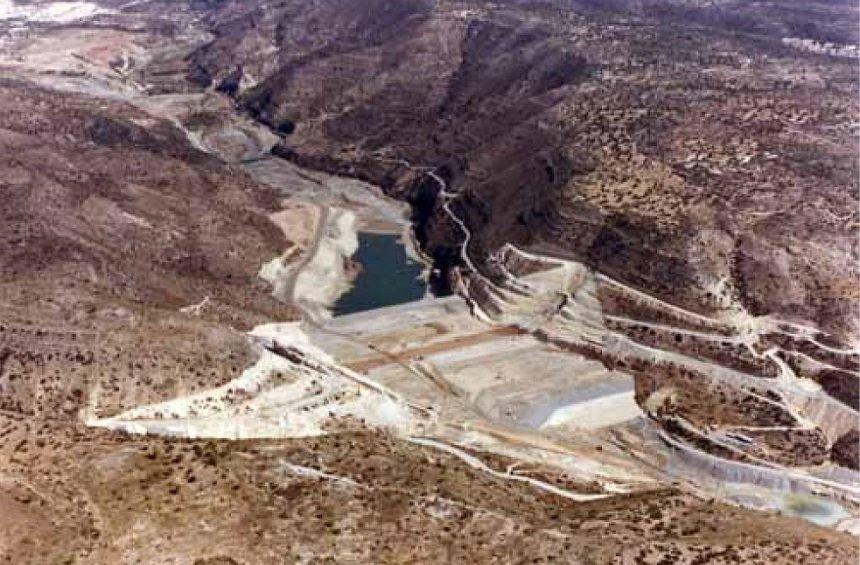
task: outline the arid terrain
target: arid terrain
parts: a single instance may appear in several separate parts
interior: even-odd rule
[[[858,62],[860,35],[857,4],[835,0],[759,2],[675,0],[514,0],[499,2],[428,0],[102,0],[86,1],[0,0],[0,561],[12,563],[853,563],[860,534],[860,341],[858,247]],[[406,275],[400,264],[361,264],[365,233],[388,237],[422,270],[425,298],[332,317],[339,299],[356,287]]]

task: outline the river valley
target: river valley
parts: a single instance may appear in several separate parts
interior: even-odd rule
[[[285,7],[236,2],[43,2],[35,12],[0,0],[0,128],[3,237],[0,246],[0,554],[19,562],[170,562],[194,564],[339,561],[346,562],[737,562],[846,561],[860,535],[860,475],[856,460],[858,343],[852,340],[848,316],[829,317],[852,278],[825,277],[820,299],[792,271],[803,254],[786,243],[793,228],[731,239],[723,211],[683,183],[717,167],[704,152],[674,169],[655,163],[653,140],[636,137],[628,162],[638,181],[597,179],[600,168],[557,140],[590,138],[588,132],[558,129],[576,123],[574,97],[620,75],[588,66],[604,54],[589,49],[583,59],[554,50],[587,35],[542,42],[556,22],[537,7],[471,7],[410,1],[375,14],[396,23],[353,35],[350,20],[373,8],[351,0]],[[449,88],[434,119],[412,119],[425,78],[411,69],[401,82],[396,35],[436,89]],[[738,191],[728,200],[743,220],[769,227],[775,204],[759,192],[747,199]],[[850,253],[838,242],[810,239],[821,273]],[[382,79],[367,71],[329,82],[318,56],[338,70],[382,64]],[[331,50],[306,9],[346,38]],[[535,70],[484,76],[522,57]],[[803,309],[760,306],[777,295],[805,303]],[[619,121],[632,125],[638,99],[625,101]],[[727,178],[750,161],[720,160]],[[386,109],[366,113],[364,97]],[[776,281],[778,292],[748,281]],[[49,542],[32,544],[27,529]]]

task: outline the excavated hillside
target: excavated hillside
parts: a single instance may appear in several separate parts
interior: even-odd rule
[[[220,2],[206,20],[215,37],[186,61],[192,79],[232,95],[244,110],[285,135],[278,153],[304,165],[366,178],[416,205],[422,239],[442,268],[458,261],[459,228],[442,212],[436,184],[422,173],[428,166],[444,176],[459,197],[453,206],[474,233],[469,252],[481,270],[493,274],[485,259],[507,241],[580,261],[652,294],[703,313],[719,312],[727,303],[740,304],[754,315],[773,314],[814,323],[843,345],[857,342],[857,210],[856,77],[857,7],[843,2],[573,2],[569,1],[467,2],[325,0],[318,2]]]

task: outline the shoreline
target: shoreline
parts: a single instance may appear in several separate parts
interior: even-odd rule
[[[316,171],[305,171],[287,161],[274,157],[265,162],[269,174],[278,169],[286,173],[279,183],[269,178],[263,181],[284,193],[283,205],[295,208],[316,207],[318,215],[312,233],[304,234],[308,240],[302,245],[296,242],[282,254],[261,267],[260,276],[272,285],[274,296],[279,300],[297,307],[310,322],[319,323],[332,318],[334,305],[352,289],[356,272],[348,267],[359,249],[359,235],[363,233],[395,236],[409,259],[421,264],[420,279],[426,290],[425,297],[432,296],[429,281],[433,266],[432,261],[420,248],[408,217],[408,205],[385,195],[380,188],[354,179],[347,179]],[[341,191],[357,189],[367,196],[360,205],[355,197],[345,198]],[[289,240],[293,235],[284,222],[273,221]],[[243,167],[252,177],[259,177],[261,172],[253,170],[257,162]],[[301,185],[302,181],[314,183],[312,192]],[[290,183],[299,177],[298,190]],[[271,215],[276,216],[285,212],[286,208]],[[344,206],[344,200],[355,206]],[[375,267],[362,264],[363,269]]]

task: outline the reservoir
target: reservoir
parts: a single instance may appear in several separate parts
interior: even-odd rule
[[[424,297],[426,290],[426,283],[421,277],[423,265],[409,257],[399,235],[368,233],[358,233],[359,247],[352,259],[361,264],[361,270],[353,282],[353,287],[338,299],[332,308],[333,315],[337,316],[418,300]]]

